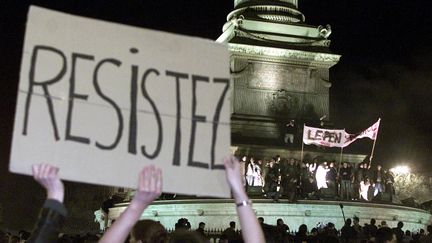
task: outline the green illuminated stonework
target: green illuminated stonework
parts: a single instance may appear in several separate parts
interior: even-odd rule
[[[206,222],[206,229],[224,229],[228,227],[230,221],[236,221],[239,228],[240,226],[238,219],[234,202],[229,199],[201,199],[197,200],[183,200],[157,201],[147,208],[140,219],[150,219],[158,221],[168,229],[172,229],[179,218],[187,218],[191,224],[192,229],[197,229],[199,222]],[[344,223],[342,212],[339,205],[340,201],[305,201],[301,200],[294,204],[287,203],[284,199],[279,203],[270,202],[266,199],[255,199],[252,206],[257,216],[258,217],[264,217],[265,223],[275,225],[278,218],[282,218],[292,231],[296,231],[301,224],[306,224],[310,230],[319,223],[327,224],[329,222],[333,222],[339,230]],[[384,220],[391,227],[396,227],[398,221],[404,221],[404,230],[409,230],[414,231],[423,228],[431,222],[430,214],[426,211],[402,206],[355,202],[342,202],[344,206],[344,213],[346,218],[352,218],[356,216],[360,218],[360,224],[369,223],[371,218],[375,218],[378,224]],[[110,217],[114,219],[118,217],[128,204],[124,205],[118,205],[114,208],[110,209]]]

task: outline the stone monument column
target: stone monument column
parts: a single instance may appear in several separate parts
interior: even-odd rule
[[[230,64],[233,82],[232,107],[232,137],[233,145],[249,143],[256,144],[280,144],[285,130],[284,123],[292,119],[296,120],[298,127],[302,128],[303,123],[312,124],[319,124],[319,117],[325,117],[330,120],[329,109],[329,89],[331,85],[329,78],[329,68],[339,61],[340,56],[331,53],[329,36],[331,32],[330,26],[312,26],[305,24],[305,17],[298,9],[298,0],[234,0],[234,10],[228,14],[226,23],[223,27],[223,33],[216,41],[228,44],[231,54]]]

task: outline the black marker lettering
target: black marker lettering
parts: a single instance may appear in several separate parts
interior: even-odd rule
[[[195,137],[197,122],[206,122],[206,117],[204,116],[200,116],[196,115],[197,100],[196,97],[197,82],[200,81],[209,83],[209,78],[204,76],[192,75],[192,117],[191,134],[189,148],[188,161],[188,165],[194,167],[205,168],[209,168],[209,164],[201,162],[193,161],[193,157],[195,141]]]
[[[213,82],[216,83],[224,83],[226,84],[224,89],[217,104],[216,109],[213,120],[213,125],[211,155],[211,169],[224,169],[224,165],[221,164],[217,165],[215,163],[215,150],[217,135],[217,131],[219,123],[221,109],[222,109],[226,94],[229,89],[230,83],[230,79],[214,78]]]
[[[137,144],[137,93],[138,71],[138,66],[132,64],[131,69],[131,80],[130,101],[131,101],[130,108],[129,130],[128,151],[128,152],[132,154],[136,154],[137,147],[136,142]],[[130,53],[135,54],[139,52],[140,51],[136,48],[132,47],[129,49]]]
[[[163,135],[161,118],[158,110],[154,102],[150,97],[146,89],[145,83],[148,75],[151,73],[155,73],[158,77],[159,76],[159,72],[155,69],[148,69],[144,74],[142,78],[141,89],[143,96],[147,99],[151,106],[156,117],[157,122],[158,126],[158,140],[157,145],[154,152],[151,154],[147,153],[144,146],[141,147],[141,150],[144,156],[148,158],[152,159],[158,156],[160,152],[162,144]]]
[[[132,65],[131,89],[130,102],[131,100],[130,109],[129,132],[129,134],[128,152],[132,154],[136,154],[137,147],[136,142],[137,144],[137,88],[138,70],[138,66]]]
[[[177,109],[176,118],[176,131],[174,149],[173,161],[173,165],[180,166],[180,162],[181,156],[180,152],[181,138],[181,122],[180,124],[181,116],[181,109],[180,88],[180,79],[186,79],[189,77],[188,74],[175,72],[166,70],[166,75],[169,76],[175,77],[176,83],[176,105]]]
[[[72,53],[72,61],[70,81],[69,95],[68,108],[66,124],[66,127],[65,140],[69,140],[87,144],[91,143],[89,138],[76,136],[71,134],[71,128],[72,114],[74,102],[74,99],[78,99],[87,100],[88,95],[79,94],[75,93],[75,79],[76,65],[78,58],[94,61],[94,57],[89,55],[76,53]]]
[[[111,145],[103,145],[96,141],[95,143],[96,147],[101,148],[99,149],[111,150],[115,148],[118,144],[121,138],[123,130],[123,119],[121,110],[119,106],[110,98],[104,94],[103,93],[98,82],[98,78],[99,70],[104,64],[109,63],[110,63],[117,66],[118,68],[121,64],[120,60],[115,59],[102,59],[96,66],[93,75],[93,82],[96,92],[101,98],[107,102],[115,109],[118,119],[118,126],[117,135],[114,141]]]
[[[62,51],[58,49],[48,46],[37,45],[33,49],[31,60],[29,76],[29,88],[26,99],[25,107],[24,122],[22,135],[27,135],[28,120],[31,101],[34,86],[42,86],[47,103],[50,117],[53,126],[55,141],[60,139],[56,122],[55,115],[51,98],[50,94],[48,90],[48,86],[57,82],[65,75],[67,68],[67,64],[66,57]],[[53,52],[57,54],[61,57],[63,62],[62,67],[58,74],[53,78],[49,80],[36,82],[35,77],[36,67],[37,61],[37,57],[40,50]]]

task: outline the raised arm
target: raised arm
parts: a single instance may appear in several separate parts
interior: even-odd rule
[[[67,215],[67,211],[63,204],[64,196],[64,186],[58,175],[59,168],[46,164],[38,164],[32,166],[33,177],[46,191],[47,197],[42,209],[36,226],[27,242],[32,243],[57,242],[59,232],[64,222]]]
[[[138,187],[134,197],[127,208],[109,229],[105,233],[99,242],[106,243],[110,242],[117,243],[125,241],[129,233],[142,214],[145,208],[157,198],[158,198],[162,191],[162,175],[161,170],[153,165],[145,166],[139,174]]]
[[[33,176],[36,181],[46,190],[47,195],[47,199],[51,199],[63,203],[64,197],[64,186],[60,179],[58,175],[59,169],[56,167],[46,164],[37,164],[32,166]]]
[[[235,157],[231,156],[224,159],[227,180],[232,192],[237,206],[236,210],[239,218],[243,236],[244,242],[249,243],[263,243],[265,242],[263,233],[255,214],[252,208],[251,202],[247,196],[243,186],[241,178],[239,161]]]

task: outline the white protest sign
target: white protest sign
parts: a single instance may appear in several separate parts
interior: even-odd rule
[[[223,168],[222,158],[229,154],[230,139],[229,82],[229,55],[227,46],[212,41],[149,30],[75,16],[32,6],[29,10],[21,68],[10,167],[11,172],[31,174],[31,165],[35,163],[48,163],[60,167],[60,177],[70,180],[107,185],[135,188],[137,183],[137,174],[144,165],[152,163],[163,169],[164,191],[168,192],[226,197],[230,195]]]

